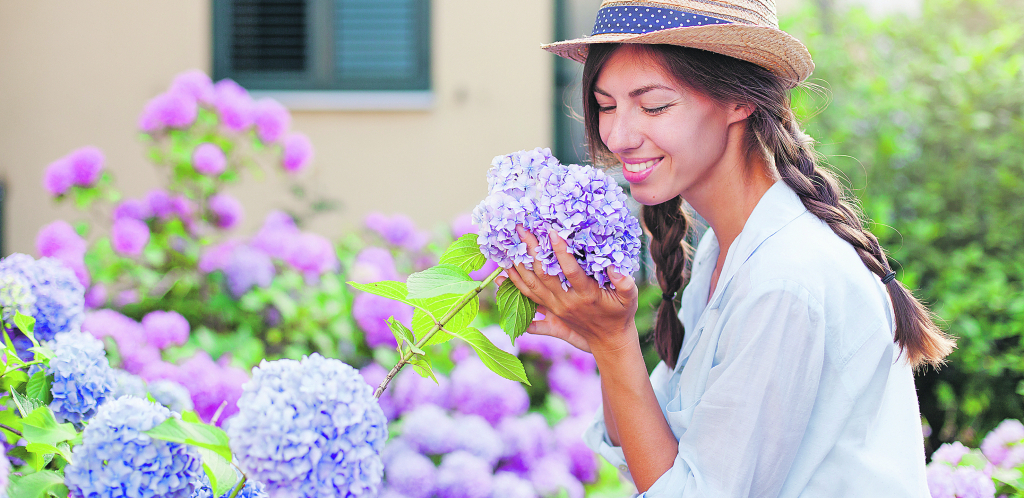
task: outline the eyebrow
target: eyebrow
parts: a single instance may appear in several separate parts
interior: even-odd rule
[[[668,90],[672,91],[673,89],[669,87],[663,85],[657,84],[651,84],[636,89],[629,92],[629,96],[633,99],[653,90],[659,89]],[[608,97],[612,96],[600,88],[595,87],[594,92]]]

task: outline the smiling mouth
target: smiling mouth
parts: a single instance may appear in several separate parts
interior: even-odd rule
[[[645,162],[633,164],[623,161],[623,166],[627,171],[637,173],[653,167],[660,159],[652,159]]]

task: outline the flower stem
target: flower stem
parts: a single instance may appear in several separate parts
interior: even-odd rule
[[[433,336],[438,332],[459,312],[500,274],[504,269],[499,267],[495,270],[474,289],[463,295],[457,303],[440,320],[436,321],[434,326],[415,343],[416,347],[422,349]],[[391,381],[404,366],[409,363],[413,356],[412,348],[410,348],[401,354],[400,359],[377,388],[374,393],[374,397],[379,399],[382,394]]]
[[[235,498],[244,486],[248,478],[243,474],[241,479],[233,490],[229,497],[230,498]]]

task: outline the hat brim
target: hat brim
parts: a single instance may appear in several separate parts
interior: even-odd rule
[[[737,58],[765,67],[786,81],[790,87],[794,87],[808,77],[814,69],[813,61],[805,46],[798,40],[780,29],[746,24],[718,24],[702,26],[680,27],[640,34],[609,33],[541,45],[543,49],[562,57],[583,63],[586,59],[590,44],[601,43],[669,44],[705,50]]]

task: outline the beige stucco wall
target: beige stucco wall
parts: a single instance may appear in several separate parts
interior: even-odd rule
[[[356,225],[368,211],[405,212],[426,227],[470,210],[486,192],[485,172],[493,155],[551,144],[552,56],[538,49],[538,43],[552,39],[553,0],[518,0],[511,2],[432,0],[434,109],[426,111],[387,112],[295,111],[292,129],[308,133],[317,149],[314,167],[299,180],[311,190],[337,199],[344,206],[340,211],[315,219],[309,228],[334,238]],[[42,170],[52,161],[78,146],[95,145],[103,149],[120,189],[129,196],[139,196],[159,185],[159,173],[146,161],[134,127],[144,102],[165,89],[175,74],[193,67],[211,71],[210,1],[137,2],[106,0],[0,0],[0,173],[9,186],[4,215],[5,250],[35,253],[34,240],[39,227],[57,218],[77,220],[87,216],[66,206],[56,206],[42,188]],[[291,203],[282,177],[271,175],[232,190],[249,209],[243,232],[251,232],[268,210]]]

